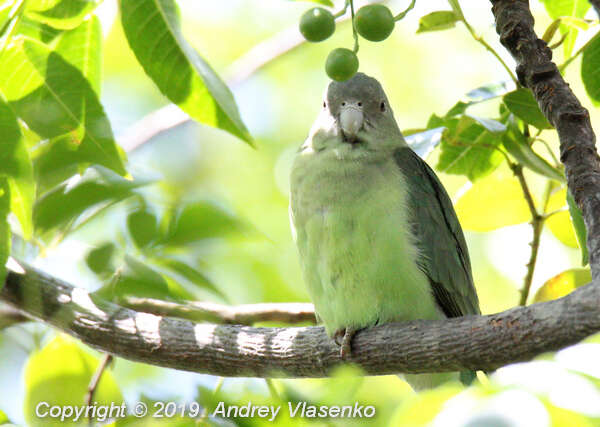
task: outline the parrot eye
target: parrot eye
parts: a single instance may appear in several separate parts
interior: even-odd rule
[[[358,104],[357,104],[360,108],[362,106],[362,102],[358,102]]]
[[[381,112],[385,112],[386,110],[385,102],[381,102],[380,107]]]
[[[323,104],[323,108],[326,108],[326,103],[324,100]]]

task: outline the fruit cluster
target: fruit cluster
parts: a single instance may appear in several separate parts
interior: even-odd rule
[[[380,4],[374,4],[361,7],[353,17],[353,30],[367,40],[377,42],[385,40],[394,29],[395,19],[388,7]],[[335,16],[330,11],[320,7],[316,7],[309,10],[302,15],[299,26],[301,34],[310,42],[320,42],[330,37],[335,32]],[[330,52],[327,58],[325,68],[329,77],[337,81],[343,81],[352,77],[358,71],[359,63],[357,55],[358,45],[356,44],[354,50],[343,48],[337,48]]]

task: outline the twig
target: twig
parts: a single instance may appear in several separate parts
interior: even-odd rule
[[[449,2],[454,11],[460,18],[463,23],[475,41],[479,43],[497,59],[503,67],[518,88],[519,83],[516,77],[510,68],[506,63],[494,49],[487,43],[483,37],[477,34],[473,28],[468,22],[465,17],[463,13],[458,0]]]
[[[558,67],[560,73],[564,73],[564,71],[568,65],[572,62],[594,41],[599,37],[600,37],[600,31],[599,31],[583,45],[579,48],[575,54],[574,54]]]
[[[306,322],[316,324],[313,304],[307,303],[270,303],[248,304],[239,305],[234,307],[215,303],[190,301],[184,304],[146,298],[125,297],[120,303],[124,306],[135,310],[162,316],[175,317],[199,322],[203,321],[224,324],[234,324],[251,325],[259,322],[270,321],[281,322],[290,324]]]
[[[531,226],[532,224],[533,236],[531,244],[530,242],[531,250],[530,257],[527,265],[527,272],[525,276],[520,298],[519,305],[523,306],[526,305],[532,283],[539,249],[541,233],[543,229],[544,217],[538,213],[528,185],[523,174],[523,166],[519,164],[509,163],[510,166],[514,174],[518,179],[523,192],[524,197],[528,205],[532,217]]]
[[[102,376],[105,370],[109,365],[112,361],[112,355],[106,353],[103,358],[96,371],[91,379],[86,396],[85,402],[88,407],[91,407],[93,400],[95,392],[100,382]],[[94,418],[90,416],[88,425],[93,426],[94,424]]]
[[[353,51],[355,54],[358,53],[359,49],[359,43],[357,29],[356,31],[355,14],[353,0],[350,0],[351,17],[352,21],[352,32],[354,40],[354,46]]]

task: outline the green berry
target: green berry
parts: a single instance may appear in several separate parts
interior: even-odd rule
[[[327,75],[332,79],[338,81],[345,81],[352,77],[357,71],[359,67],[359,62],[355,53],[351,50],[344,48],[336,48],[328,55],[325,66]]]
[[[300,31],[306,40],[313,42],[319,42],[324,40],[331,36],[335,29],[335,21],[333,15],[324,8],[317,7],[309,10],[302,15],[299,26]]]
[[[381,41],[385,39],[390,35],[394,28],[394,18],[388,7],[380,4],[374,4],[365,6],[358,10],[355,16],[355,21],[356,31],[364,38],[370,41]]]

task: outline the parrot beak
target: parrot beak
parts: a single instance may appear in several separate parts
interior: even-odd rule
[[[341,129],[345,140],[349,142],[356,142],[358,132],[362,129],[364,121],[364,116],[362,110],[359,105],[360,103],[355,104],[353,103],[349,103],[341,106],[339,120]]]

